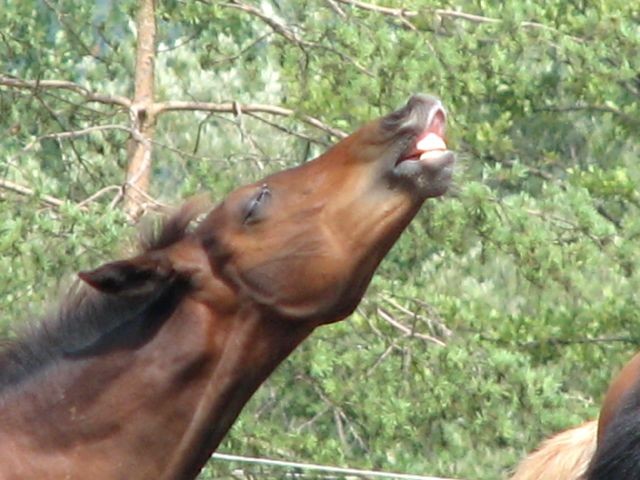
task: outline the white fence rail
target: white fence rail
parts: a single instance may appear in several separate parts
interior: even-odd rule
[[[244,463],[279,467],[300,470],[312,471],[333,474],[345,475],[357,478],[377,478],[401,480],[456,480],[450,478],[427,476],[408,474],[356,469],[296,462],[250,457],[218,453],[212,455],[213,459]],[[295,475],[295,477],[300,477],[300,475]]]

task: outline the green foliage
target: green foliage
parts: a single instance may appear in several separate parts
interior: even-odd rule
[[[640,23],[635,2],[611,0],[597,2],[457,1],[446,6],[426,0],[402,1],[405,10],[419,12],[406,20],[334,1],[267,1],[251,3],[293,35],[288,38],[257,17],[217,2],[162,2],[158,7],[157,97],[166,100],[234,101],[282,105],[347,131],[398,106],[413,92],[431,92],[442,98],[450,113],[449,142],[458,152],[460,164],[456,188],[446,199],[430,201],[383,263],[363,303],[350,320],[320,330],[279,369],[248,405],[220,450],[233,453],[463,478],[501,479],[526,451],[555,431],[594,417],[611,374],[637,349],[639,324],[640,154]],[[88,203],[81,203],[101,189],[122,183],[128,131],[109,128],[67,140],[44,135],[101,125],[127,125],[127,111],[88,101],[70,90],[19,90],[0,86],[0,178],[31,187],[34,196],[0,191],[0,303],[3,331],[54,303],[49,296],[77,270],[123,253],[136,234],[113,203],[114,188]],[[95,92],[129,96],[133,90],[136,2],[6,1],[0,19],[0,73],[32,81],[54,79],[74,81]],[[152,196],[168,203],[205,189],[218,199],[233,186],[311,158],[333,138],[294,119],[263,116],[279,129],[254,117],[197,113],[166,113],[157,122]],[[235,465],[212,460],[201,478],[230,478]],[[63,206],[51,207],[45,195],[63,199]],[[282,472],[262,471],[265,477],[278,477]]]

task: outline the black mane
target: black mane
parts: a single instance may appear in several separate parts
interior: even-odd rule
[[[602,439],[599,443],[586,475],[585,480],[627,480],[640,479],[640,385],[637,381],[635,386],[625,394],[621,405],[612,421],[607,425]]]
[[[62,300],[56,312],[33,324],[28,323],[16,340],[0,340],[0,393],[9,387],[18,384],[31,375],[63,357],[85,351],[106,335],[126,323],[139,318],[141,314],[165,297],[172,289],[173,280],[169,280],[152,292],[133,297],[127,296],[108,295],[97,291],[77,279]],[[193,219],[202,212],[205,205],[200,197],[186,203],[174,214],[164,218],[159,228],[147,230],[146,234],[142,235],[140,253],[163,249],[178,242],[190,234],[188,230]]]

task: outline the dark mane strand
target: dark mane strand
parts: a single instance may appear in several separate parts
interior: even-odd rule
[[[123,297],[101,293],[75,279],[57,310],[40,321],[26,322],[16,340],[0,339],[0,394],[9,386],[17,384],[64,356],[87,350],[106,334],[127,322],[137,319],[149,308],[172,290],[172,281],[145,295]],[[202,196],[188,201],[173,214],[165,218],[155,233],[147,233],[141,243],[143,252],[163,249],[175,244],[189,235],[189,227],[195,218],[206,210],[209,205]]]
[[[211,206],[207,196],[203,195],[198,195],[185,202],[181,207],[171,214],[163,218],[158,229],[151,225],[142,233],[140,242],[142,251],[150,251],[163,249],[181,240],[187,233],[189,228],[194,220],[200,215],[210,210]]]
[[[598,446],[585,477],[586,480],[622,480],[639,478],[640,466],[640,385],[636,384],[634,388],[626,393],[621,407],[613,419],[606,427],[604,435]]]

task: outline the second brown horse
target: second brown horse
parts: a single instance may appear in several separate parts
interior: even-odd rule
[[[637,353],[613,379],[606,393],[599,415],[598,421],[590,421],[546,440],[537,451],[530,455],[520,464],[511,480],[553,480],[561,478],[567,480],[627,480],[640,478],[640,353]]]
[[[443,141],[445,113],[439,101],[429,96],[414,96],[400,109],[365,126],[315,160],[235,190],[192,230],[188,224],[201,211],[196,203],[189,203],[169,220],[162,231],[136,257],[107,264],[79,275],[90,287],[79,287],[63,301],[61,311],[0,351],[0,478],[5,479],[189,479],[196,476],[255,390],[284,358],[319,325],[338,321],[349,315],[359,302],[377,266],[427,198],[442,195],[450,184],[454,157]]]

